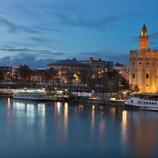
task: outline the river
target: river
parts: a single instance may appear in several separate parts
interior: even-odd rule
[[[5,158],[15,157],[16,158],[56,158],[60,157],[67,158],[95,158],[110,157],[119,158],[126,157],[124,158],[137,157],[158,157],[158,134],[158,112],[142,111],[125,110],[117,108],[106,108],[102,106],[92,105],[71,105],[67,103],[62,103],[58,102],[52,103],[40,103],[36,102],[12,100],[9,98],[5,99],[1,98],[0,101],[0,157]]]

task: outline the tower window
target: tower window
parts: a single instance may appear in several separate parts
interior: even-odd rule
[[[132,78],[135,78],[135,74],[133,72]]]
[[[147,62],[146,64],[148,65],[150,63]]]
[[[150,78],[149,77],[149,74],[146,74],[146,79]]]
[[[141,64],[141,62],[138,63]]]
[[[144,36],[144,32],[142,30],[141,34],[142,38]]]

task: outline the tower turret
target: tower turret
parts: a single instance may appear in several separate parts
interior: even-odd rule
[[[139,37],[139,50],[148,50],[149,48],[149,38],[147,28],[145,24],[144,24],[142,28],[141,29],[141,33]]]

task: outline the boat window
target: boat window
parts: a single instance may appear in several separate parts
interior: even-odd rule
[[[141,101],[138,101],[138,105],[140,102]]]

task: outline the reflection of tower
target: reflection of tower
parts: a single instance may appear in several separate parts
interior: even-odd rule
[[[141,30],[141,33],[139,39],[139,50],[148,50],[149,48],[149,35],[148,37],[147,27],[144,25],[146,24],[144,24]]]
[[[134,136],[134,140],[135,144],[134,145],[135,147],[136,157],[154,157],[154,155],[156,151],[156,145],[157,131],[157,127],[155,122],[150,122],[143,120],[142,122],[142,119],[140,123],[138,120],[137,124],[135,124],[133,128]]]

